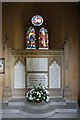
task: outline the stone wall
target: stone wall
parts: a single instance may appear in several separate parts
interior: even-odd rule
[[[0,58],[2,58],[2,3],[0,1]],[[3,74],[0,74],[0,103],[2,100],[2,80]]]
[[[72,100],[77,100],[78,98],[78,7],[77,3],[26,3],[22,2],[24,3],[3,3],[3,7],[2,18],[3,21],[2,28],[3,45],[7,42],[5,38],[6,33],[8,33],[8,40],[10,44],[11,45],[16,49],[25,49],[25,31],[26,29],[29,25],[30,20],[33,15],[38,14],[42,15],[45,20],[45,23],[47,23],[46,27],[48,28],[50,40],[50,49],[53,50],[61,50],[63,46],[61,45],[63,45],[67,34],[69,41],[69,50],[70,48],[69,57],[69,78],[69,82],[68,80],[69,87],[71,91],[71,96]],[[6,72],[3,76],[3,89],[5,89],[6,88],[8,83],[11,84],[10,82],[10,78],[7,82],[6,78],[7,74]],[[5,49],[3,49],[3,57],[6,58]],[[6,67],[5,68],[6,70]],[[65,81],[64,82],[65,84]]]

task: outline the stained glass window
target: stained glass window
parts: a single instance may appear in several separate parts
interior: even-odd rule
[[[26,49],[49,49],[49,44],[48,31],[45,27],[46,24],[43,24],[44,20],[43,20],[42,16],[38,15],[34,15],[36,16],[33,16],[30,23],[28,24],[30,25],[26,32]]]
[[[36,15],[32,17],[31,21],[33,25],[38,26],[42,25],[43,21],[43,19],[40,15]]]
[[[42,27],[39,32],[39,49],[48,49],[49,47],[48,42],[49,44],[48,36],[48,32],[46,28]]]
[[[35,30],[33,27],[29,27],[26,34],[26,49],[36,49],[36,38],[35,35],[36,37]]]

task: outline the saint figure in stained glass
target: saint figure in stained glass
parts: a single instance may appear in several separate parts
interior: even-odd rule
[[[49,46],[48,45],[49,42],[48,37],[48,32],[46,28],[42,27],[40,30],[39,35],[39,49],[48,49]]]
[[[26,34],[26,49],[36,49],[36,38],[35,35],[36,37],[35,30],[33,27],[29,27]]]

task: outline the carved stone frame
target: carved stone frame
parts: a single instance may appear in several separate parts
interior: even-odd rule
[[[63,80],[64,79],[63,72],[63,64],[64,66],[63,58],[64,52],[62,51],[58,51],[54,50],[56,51],[50,50],[11,50],[11,56],[13,59],[13,64],[12,62],[13,65],[19,60],[24,63],[22,64],[25,64],[25,59],[28,58],[48,58],[48,75],[49,73],[49,66],[51,62],[55,60],[56,61],[61,65],[61,77],[62,75],[61,84],[61,88],[59,89],[49,89],[51,95],[54,96],[56,92],[57,97],[58,96],[60,95],[63,96],[63,85],[64,87],[63,83],[64,85]],[[26,89],[22,91],[24,91],[24,94],[29,90],[25,88]],[[13,86],[12,89],[13,87],[13,91],[17,92],[16,89],[15,90]],[[49,75],[48,77],[48,85],[49,83]],[[12,78],[12,81],[14,81],[14,78]],[[26,85],[26,80],[25,83]]]

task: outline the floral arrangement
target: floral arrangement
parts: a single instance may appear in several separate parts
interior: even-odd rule
[[[45,87],[43,85],[42,87],[40,83],[39,85],[33,87],[33,89],[32,89],[27,93],[26,97],[28,102],[41,102],[43,99],[45,102],[49,102],[49,93]]]

